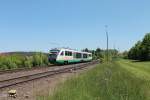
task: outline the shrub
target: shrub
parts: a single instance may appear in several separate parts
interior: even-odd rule
[[[33,57],[31,55],[30,57],[26,56],[24,62],[24,67],[32,68],[33,66]]]
[[[40,53],[32,53],[32,55],[25,55],[17,54],[5,55],[1,55],[0,58],[0,70],[11,69],[22,68],[27,67],[29,68],[37,66],[44,66],[49,64],[48,60],[48,56],[46,54]]]
[[[43,62],[42,63],[42,59],[41,55],[43,54],[39,53],[36,53],[33,57],[33,65],[36,66],[41,66]]]
[[[48,65],[48,57],[45,55],[41,53],[36,53],[33,57],[33,65],[36,66],[41,66]]]
[[[4,61],[4,65],[6,65],[8,69],[13,69],[18,68],[15,62],[14,63],[12,59],[10,58],[12,57],[5,57]]]

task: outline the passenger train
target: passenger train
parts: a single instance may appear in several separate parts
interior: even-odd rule
[[[85,52],[81,52],[76,50],[65,48],[57,48],[55,49],[51,49],[49,55],[49,62],[53,64],[63,64],[76,63],[85,62],[92,61],[92,53]]]

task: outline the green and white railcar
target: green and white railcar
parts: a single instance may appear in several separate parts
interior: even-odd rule
[[[59,48],[50,50],[49,58],[49,62],[55,64],[63,64],[74,63],[85,62],[93,60],[92,59],[92,53],[84,52],[80,52],[75,50],[63,48],[57,49]]]

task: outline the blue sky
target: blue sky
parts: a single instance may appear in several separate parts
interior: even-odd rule
[[[148,0],[0,0],[0,52],[17,51],[41,51],[48,52],[49,48],[60,47],[69,47],[75,49],[79,49],[86,48],[94,49],[98,47],[102,48],[106,48],[106,44],[105,25],[108,25],[109,38],[109,49],[114,47],[122,51],[127,50],[134,45],[136,41],[141,40],[145,34],[145,33],[150,32],[150,5],[149,7],[150,1]]]

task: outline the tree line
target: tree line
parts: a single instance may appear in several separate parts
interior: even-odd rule
[[[129,51],[127,57],[130,59],[137,60],[146,61],[150,61],[150,33],[147,33],[144,37],[142,41],[138,41]]]
[[[102,62],[106,62],[107,58],[107,50],[102,49],[98,48],[94,50],[90,50],[87,48],[86,48],[81,51],[93,53],[92,54],[93,59],[98,59]],[[109,49],[108,52],[108,60],[110,61],[114,58],[118,57],[118,50],[114,49]]]

